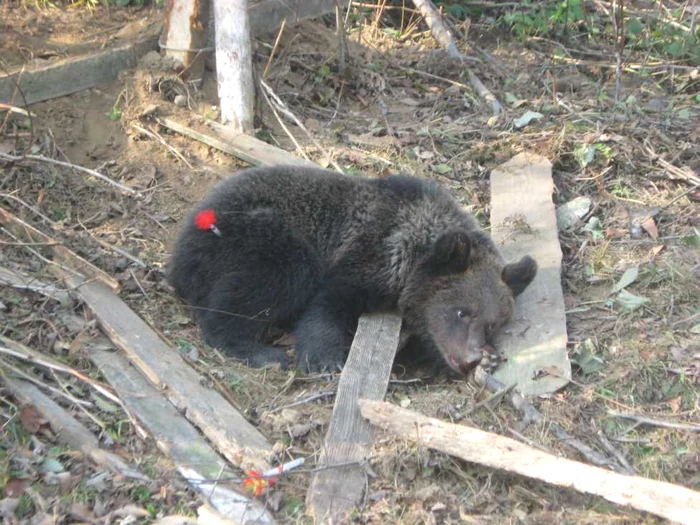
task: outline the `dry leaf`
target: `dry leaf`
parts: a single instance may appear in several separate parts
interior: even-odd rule
[[[641,226],[655,241],[659,236],[658,229],[655,222],[653,217],[649,217],[643,222],[642,222]]]
[[[677,414],[680,412],[681,406],[681,397],[679,396],[671,399],[667,402],[672,411],[673,414]]]
[[[665,247],[665,245],[657,245],[651,249],[650,256],[652,259],[656,257]]]
[[[29,433],[34,434],[38,432],[42,425],[46,423],[46,421],[43,417],[33,405],[25,405],[20,410],[19,415],[19,419],[23,426]]]
[[[21,496],[25,491],[27,487],[31,484],[31,479],[25,478],[10,478],[5,485],[4,491],[7,496],[13,498],[17,498]]]
[[[150,513],[146,510],[137,506],[133,505],[127,505],[115,510],[111,513],[115,516],[122,518],[131,517],[138,518],[142,518],[149,517]]]

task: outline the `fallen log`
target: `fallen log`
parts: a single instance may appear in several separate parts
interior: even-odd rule
[[[458,457],[467,461],[517,474],[586,493],[600,496],[619,505],[628,506],[686,525],[700,524],[700,493],[678,485],[634,476],[624,475],[547,453],[524,444],[516,440],[463,425],[450,424],[385,402],[362,399],[359,404],[362,415],[375,425],[398,436],[418,441],[422,445]]]

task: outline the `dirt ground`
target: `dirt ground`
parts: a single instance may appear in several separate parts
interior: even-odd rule
[[[592,202],[572,228],[561,232],[570,356],[575,366],[574,380],[563,391],[534,401],[544,416],[605,455],[611,445],[641,475],[700,490],[700,443],[695,432],[668,427],[667,423],[699,424],[700,342],[700,125],[700,76],[697,62],[663,61],[628,48],[617,103],[613,44],[605,37],[583,43],[579,36],[521,38],[486,10],[469,25],[454,23],[460,49],[472,59],[462,65],[438,50],[424,27],[390,9],[378,20],[376,9],[357,8],[351,11],[347,71],[340,74],[334,25],[315,20],[287,28],[265,79],[318,143],[293,123],[285,122],[309,158],[327,167],[334,161],[346,171],[379,175],[404,171],[443,183],[488,228],[490,170],[520,151],[534,151],[553,160],[557,206],[583,196]],[[200,90],[185,86],[156,52],[111,84],[31,106],[32,117],[0,112],[0,154],[38,154],[92,169],[143,194],[140,200],[80,171],[40,162],[0,162],[0,202],[2,207],[43,230],[120,281],[122,298],[215,387],[224,389],[271,443],[280,443],[287,456],[317,459],[331,414],[337,377],[250,369],[203,345],[189,313],[163,281],[170,245],[186,210],[218,181],[246,164],[221,152],[158,126],[153,115],[167,116],[197,129],[218,116],[215,75],[209,72]],[[94,432],[102,445],[137,466],[152,482],[115,477],[63,445],[36,412],[19,406],[5,385],[1,391],[0,514],[7,523],[147,523],[174,514],[192,516],[201,502],[149,439],[142,439],[121,409],[79,380],[2,354],[0,378],[17,370],[87,403],[79,406],[60,395],[55,400]],[[379,432],[370,465],[373,474],[365,508],[352,518],[355,523],[605,524],[662,523],[659,519],[593,497],[480,467]],[[107,45],[123,28],[149,27],[162,16],[161,8],[49,7],[40,2],[10,2],[0,7],[0,62],[6,69],[79,54]],[[387,399],[428,415],[524,439],[569,458],[581,459],[555,439],[544,425],[524,425],[518,412],[503,401],[471,409],[490,394],[468,382],[396,366]],[[0,283],[0,335],[42,352],[97,380],[101,376],[89,359],[89,344],[107,344],[87,311],[77,301],[68,305]],[[45,247],[28,245],[0,228],[0,266],[54,283],[47,267]],[[264,499],[282,523],[303,523],[307,474],[284,478]],[[264,101],[258,100],[257,136],[294,153],[296,148]],[[467,65],[506,107],[499,119],[467,83]],[[256,41],[255,68],[259,77],[265,68],[276,34]],[[648,416],[649,425],[621,418],[612,411]],[[520,128],[514,122],[529,110],[539,115]]]

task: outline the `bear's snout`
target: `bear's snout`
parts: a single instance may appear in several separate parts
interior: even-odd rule
[[[450,354],[448,357],[448,364],[457,372],[466,375],[480,363],[484,355],[481,349],[471,350],[467,349],[462,355],[454,354]]]

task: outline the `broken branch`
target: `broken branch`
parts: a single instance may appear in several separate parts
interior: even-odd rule
[[[466,426],[447,423],[382,401],[360,400],[359,404],[362,415],[375,425],[404,438],[416,440],[423,445],[474,463],[515,473],[552,484],[600,496],[619,505],[629,506],[671,520],[688,525],[700,523],[700,493],[681,486],[634,476],[623,475],[540,451],[510,438]]]

